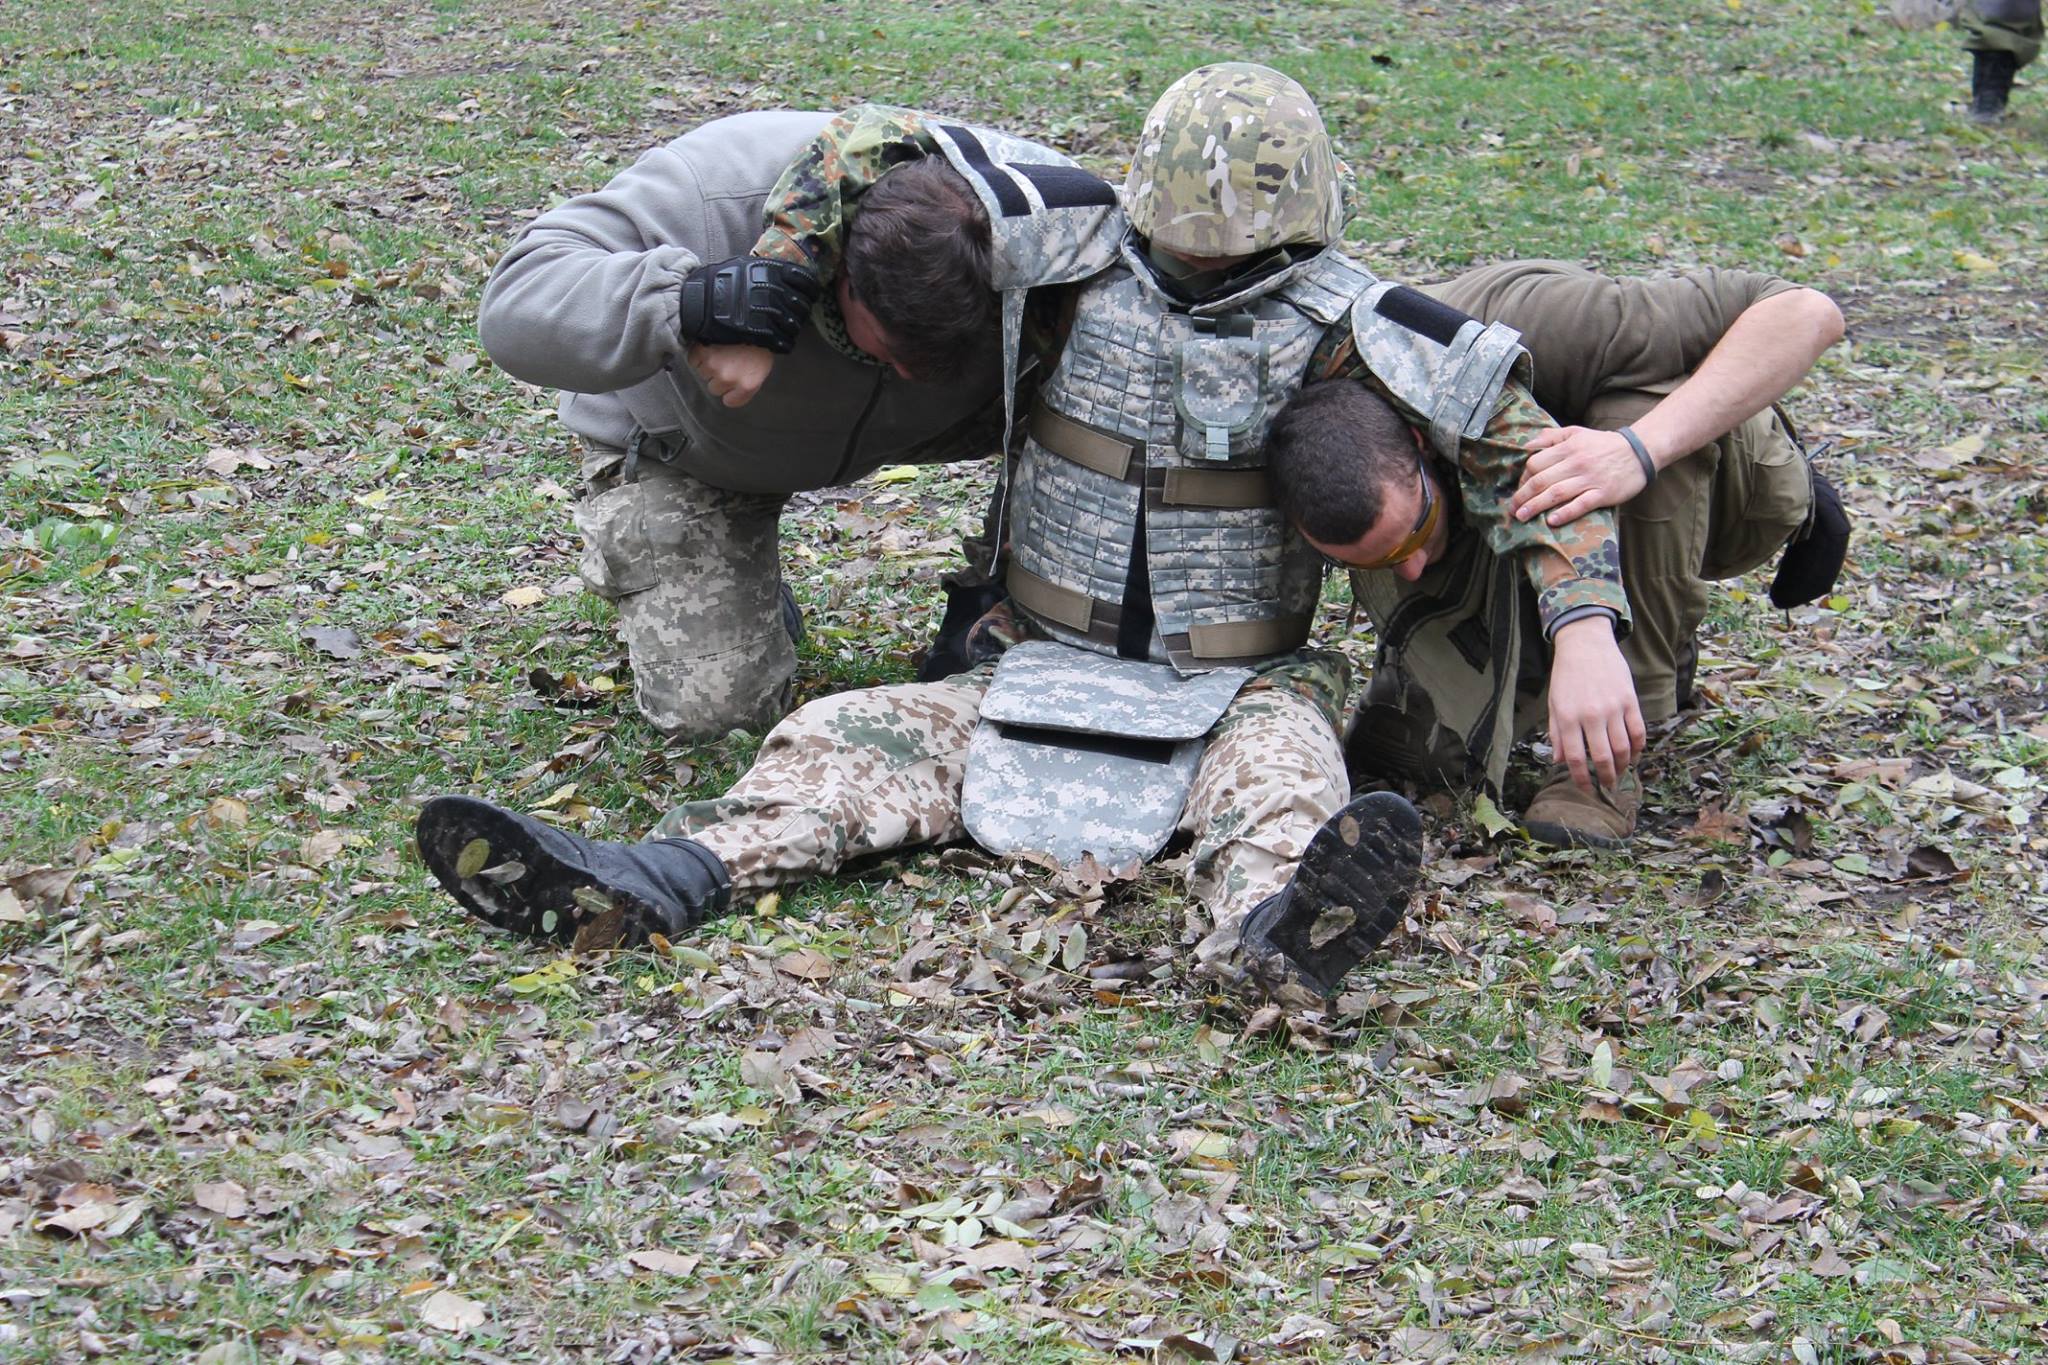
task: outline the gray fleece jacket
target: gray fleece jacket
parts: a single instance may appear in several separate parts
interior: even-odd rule
[[[522,380],[559,389],[561,419],[567,427],[598,446],[625,447],[637,429],[660,441],[642,443],[644,452],[717,487],[751,493],[790,493],[857,479],[885,464],[935,462],[992,453],[999,443],[1002,417],[998,360],[952,385],[918,384],[836,350],[808,323],[751,404],[729,409],[708,392],[682,358],[687,347],[677,332],[678,284],[697,266],[748,253],[762,230],[766,198],[783,171],[831,117],[823,112],[752,112],[710,122],[650,151],[599,191],[576,197],[534,219],[500,261],[485,288],[479,316],[480,340],[498,365]]]

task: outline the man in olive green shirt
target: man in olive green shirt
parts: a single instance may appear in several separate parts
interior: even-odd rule
[[[1672,718],[1690,690],[1694,634],[1706,612],[1709,580],[1735,576],[1761,565],[1790,541],[1812,547],[1786,556],[1773,590],[1774,602],[1809,601],[1819,577],[1831,581],[1847,531],[1833,490],[1813,473],[1774,404],[1842,333],[1841,314],[1824,295],[1765,275],[1703,268],[1655,278],[1611,278],[1560,262],[1522,261],[1486,267],[1424,290],[1467,314],[1517,327],[1532,358],[1532,393],[1561,427],[1533,441],[1520,486],[1497,515],[1563,524],[1597,508],[1617,508],[1621,572],[1633,626],[1622,644],[1645,725]],[[1461,777],[1463,745],[1445,721],[1469,709],[1447,652],[1482,649],[1485,622],[1461,623],[1417,598],[1393,622],[1417,630],[1413,637],[1380,640],[1381,653],[1345,745],[1354,776]],[[1524,814],[1531,831],[1557,842],[1619,843],[1632,830],[1639,793],[1632,777],[1590,794],[1559,772]],[[1533,728],[1545,679],[1536,676],[1518,683],[1517,731]],[[1809,531],[1825,517],[1840,534],[1829,566],[1804,562],[1830,557]],[[1411,586],[1442,549],[1390,569]],[[1442,604],[1447,584],[1422,582],[1419,596]],[[1616,768],[1634,761],[1633,742],[1615,747]],[[1464,490],[1490,507],[1493,490]],[[1429,671],[1434,685],[1422,686],[1413,668]],[[1462,535],[1476,533],[1468,508]]]

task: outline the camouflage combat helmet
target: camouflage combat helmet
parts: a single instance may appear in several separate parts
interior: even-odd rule
[[[1155,245],[1190,257],[1246,256],[1290,244],[1327,245],[1339,239],[1346,214],[1337,158],[1315,104],[1300,84],[1270,67],[1232,61],[1200,67],[1178,79],[1149,111],[1125,186],[1126,213],[1133,228]]]

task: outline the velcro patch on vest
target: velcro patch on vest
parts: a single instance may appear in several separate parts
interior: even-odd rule
[[[1466,324],[1477,320],[1457,309],[1409,286],[1397,286],[1382,294],[1375,304],[1375,311],[1391,321],[1428,337],[1442,346],[1449,347]]]
[[[1070,282],[1096,274],[1114,263],[1127,228],[1114,188],[1054,149],[992,129],[939,123],[932,132],[947,163],[961,175],[989,215],[992,238],[991,285],[1000,291]]]
[[[1041,201],[1049,208],[1109,207],[1117,204],[1115,189],[1106,181],[1079,167],[1025,163],[1018,163],[1011,168],[1038,189]]]
[[[1129,478],[1138,445],[1130,440],[1089,426],[1040,403],[1032,411],[1028,428],[1031,438],[1047,451],[1121,482]]]
[[[1157,471],[1160,485],[1159,501],[1167,507],[1197,507],[1227,509],[1269,508],[1277,505],[1269,478],[1263,470],[1194,469],[1177,467]]]
[[[1163,638],[1169,649],[1186,649],[1197,661],[1226,663],[1237,661],[1252,662],[1297,648],[1306,642],[1312,629],[1312,618],[1304,614],[1262,620],[1191,625],[1185,635],[1169,635]]]
[[[1019,564],[1012,563],[1007,576],[1007,585],[1016,603],[1043,620],[1094,636],[1097,620],[1097,602],[1084,593],[1060,586],[1030,571]],[[1112,613],[1105,611],[1102,615],[1106,621]],[[1115,637],[1112,631],[1107,638],[1113,641]]]

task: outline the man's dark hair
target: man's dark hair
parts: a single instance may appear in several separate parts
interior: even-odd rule
[[[1327,546],[1349,546],[1367,534],[1383,514],[1386,487],[1414,477],[1416,449],[1410,425],[1386,400],[1355,379],[1339,378],[1307,385],[1282,409],[1269,431],[1265,447],[1270,477],[1281,510],[1305,535]]]
[[[894,358],[920,379],[951,379],[963,371],[995,339],[998,304],[991,283],[991,235],[987,214],[964,179],[939,157],[932,156],[891,167],[859,199],[849,225],[844,266],[852,295],[874,314],[891,341]]]

